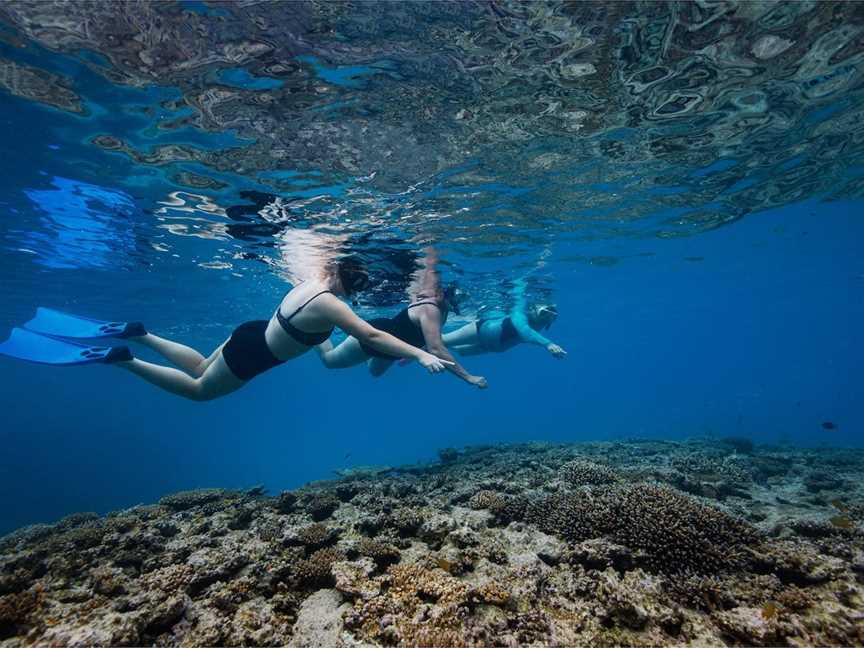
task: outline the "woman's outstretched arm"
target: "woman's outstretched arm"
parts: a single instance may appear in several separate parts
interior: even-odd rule
[[[418,306],[419,311],[418,315],[427,350],[439,358],[451,361],[451,365],[447,366],[447,370],[469,383],[481,389],[485,389],[489,385],[483,376],[475,376],[471,374],[457,362],[443,342],[441,332],[441,314],[437,307],[430,305]]]
[[[341,329],[361,342],[389,355],[416,360],[425,368],[432,373],[439,373],[455,363],[451,361],[443,360],[432,354],[412,346],[385,332],[378,330],[356,315],[348,306],[332,295],[322,295],[317,305],[317,311]]]
[[[527,281],[521,277],[516,280],[513,293],[514,297],[514,304],[510,314],[510,318],[516,330],[523,342],[543,346],[556,358],[562,358],[566,355],[566,351],[531,327],[527,315]]]
[[[514,288],[512,292],[513,298],[513,305],[511,310],[509,316],[515,328],[523,342],[534,344],[546,347],[553,343],[530,326],[527,316],[528,303],[527,302],[527,282],[524,277],[520,277],[514,283]]]

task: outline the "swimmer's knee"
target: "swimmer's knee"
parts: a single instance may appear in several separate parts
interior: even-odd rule
[[[207,402],[215,399],[218,395],[214,390],[206,388],[208,387],[198,379],[185,395],[190,400],[197,402]]]

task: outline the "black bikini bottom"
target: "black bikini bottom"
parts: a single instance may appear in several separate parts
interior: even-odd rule
[[[268,324],[268,320],[256,320],[244,323],[236,328],[222,350],[222,355],[231,372],[239,379],[246,381],[284,362],[275,357],[266,343],[265,332]]]

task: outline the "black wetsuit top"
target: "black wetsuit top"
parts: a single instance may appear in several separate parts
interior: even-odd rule
[[[440,306],[436,302],[430,301],[421,301],[409,305],[392,318],[376,318],[368,321],[375,328],[388,333],[406,343],[422,349],[426,343],[421,328],[410,319],[409,310],[417,306],[426,305],[433,305],[440,310]],[[379,351],[360,341],[361,346],[366,354],[372,357],[397,360],[399,358]],[[443,317],[442,325],[447,320],[448,311],[442,311]]]

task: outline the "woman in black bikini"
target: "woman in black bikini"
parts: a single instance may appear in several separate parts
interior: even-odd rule
[[[350,259],[344,259],[330,264],[319,280],[308,280],[298,285],[286,294],[271,319],[246,322],[235,329],[230,338],[206,358],[190,347],[143,332],[126,338],[142,344],[159,353],[182,370],[155,364],[131,357],[114,363],[166,391],[197,401],[211,400],[231,393],[259,374],[305,353],[328,339],[334,327],[339,327],[374,350],[399,358],[415,359],[431,373],[441,372],[451,364],[374,327],[357,316],[339,297],[349,297],[363,290],[368,285],[368,275],[362,267]]]
[[[422,347],[436,356],[449,361],[444,368],[472,385],[482,389],[488,387],[485,377],[471,375],[454,359],[443,342],[441,332],[449,312],[454,306],[452,292],[442,289],[437,269],[437,254],[431,249],[427,249],[424,268],[410,290],[411,303],[392,318],[378,318],[370,320],[369,324],[390,334],[413,347]],[[319,356],[326,367],[333,369],[353,367],[368,361],[369,371],[373,376],[378,377],[387,371],[394,361],[402,357],[378,346],[372,345],[358,336],[350,335],[335,348],[329,339],[318,346]]]

